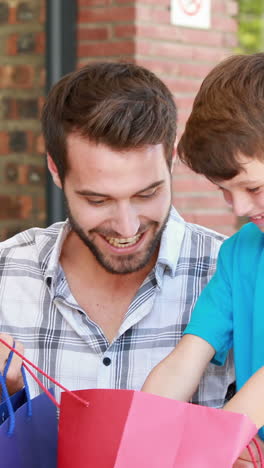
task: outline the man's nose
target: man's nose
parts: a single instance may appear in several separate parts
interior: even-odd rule
[[[140,222],[139,216],[137,212],[135,207],[131,206],[131,204],[127,203],[120,203],[116,208],[116,212],[112,219],[111,228],[121,236],[121,237],[126,238],[132,237],[138,233]]]

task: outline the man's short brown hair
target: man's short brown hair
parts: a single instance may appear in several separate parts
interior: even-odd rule
[[[178,146],[178,153],[181,160],[197,173],[203,174],[212,181],[231,179],[243,170],[239,157],[239,153],[251,158],[264,160],[264,52],[251,55],[240,55],[232,56],[222,62],[212,70],[204,80],[193,104],[193,108]]]
[[[150,144],[162,144],[167,162],[170,168],[176,135],[176,108],[172,94],[161,80],[152,72],[140,66],[130,63],[105,62],[90,64],[63,77],[50,91],[43,109],[42,118],[42,126],[46,149],[56,164],[61,180],[64,180],[67,169],[67,136],[71,133],[76,133],[96,143],[104,144],[117,151],[128,150]]]

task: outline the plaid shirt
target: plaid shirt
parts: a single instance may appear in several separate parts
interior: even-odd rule
[[[216,259],[223,236],[205,228],[187,223],[172,209],[166,228],[162,236],[158,258],[155,267],[143,282],[127,311],[119,331],[113,342],[109,344],[102,331],[79,306],[71,293],[59,261],[62,244],[70,229],[69,222],[57,223],[45,229],[33,228],[18,234],[0,244],[0,330],[10,334],[24,343],[26,356],[51,376],[69,389],[104,388],[140,389],[150,370],[173,349],[181,337],[182,333],[188,322],[195,302],[201,291],[215,271]],[[223,405],[228,386],[234,380],[232,362],[229,358],[225,367],[218,367],[209,363],[208,369],[201,382],[193,401],[205,405],[218,407]],[[29,383],[32,397],[40,392],[38,386],[29,375]],[[37,375],[47,387],[51,384],[40,375]],[[87,294],[89,294],[89,284],[87,284]]]

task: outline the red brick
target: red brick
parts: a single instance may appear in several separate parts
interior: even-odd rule
[[[176,76],[178,73],[178,63],[173,59],[167,59],[151,57],[152,58],[146,57],[138,56],[136,62],[136,63],[149,69],[155,73],[162,76],[167,75],[169,76],[174,75]]]
[[[213,7],[211,10],[212,16],[220,14],[226,15],[227,7],[226,3],[229,2],[229,0],[227,0],[227,2],[222,0],[213,0]]]
[[[0,197],[0,220],[9,219],[25,219],[29,217],[32,211],[32,197],[24,195],[15,197],[10,195],[5,195],[1,194]]]
[[[192,194],[187,196],[178,192],[174,193],[174,204],[176,208],[182,211],[189,212],[193,212],[193,210],[197,211],[202,210],[213,209],[216,213],[220,210],[225,211],[227,207],[226,203],[223,198],[221,194],[213,194],[213,193],[208,196],[208,194],[204,194],[200,193],[196,195]]]
[[[9,23],[10,25],[15,24],[17,23],[16,16],[16,8],[12,6],[10,6],[9,15]]]
[[[36,140],[36,150],[38,154],[42,154],[45,153],[45,146],[43,136],[42,134],[38,136]]]
[[[238,2],[233,0],[234,1],[231,1],[227,2],[227,14],[231,16],[237,16],[239,12],[239,4]]]
[[[113,2],[113,0],[78,0],[78,7],[96,6],[107,6],[112,4]],[[126,2],[128,1],[126,0],[125,0]]]
[[[39,75],[38,82],[39,87],[44,87],[46,83],[46,69],[42,67],[41,68]]]
[[[124,38],[131,37],[135,38],[137,33],[138,33],[138,27],[132,24],[127,24],[129,25],[122,25],[114,26],[113,29],[113,36],[119,38]]]
[[[222,60],[228,57],[231,53],[232,52],[228,49],[221,48],[199,47],[195,47],[197,46],[193,47],[193,58],[197,61],[204,61],[204,62],[208,61],[211,65],[212,69],[214,65],[215,65]]]
[[[155,0],[140,0],[142,1],[138,1],[138,5],[146,5],[153,8],[160,9],[160,7],[164,7],[164,9],[170,10],[170,0],[159,0],[158,2]],[[118,1],[119,4],[120,2],[120,0],[116,0]],[[123,0],[124,2],[129,0]]]
[[[196,193],[214,192],[217,190],[216,186],[210,182],[204,177],[200,176],[196,175],[198,176],[186,177],[173,178],[173,189],[176,193],[180,192],[181,193],[198,192]]]
[[[130,6],[128,7],[116,7],[110,6],[103,8],[83,8],[79,9],[78,20],[79,23],[90,23],[111,22],[115,23],[125,21],[133,20],[135,16],[135,8]]]
[[[193,47],[191,46],[180,45],[176,43],[170,42],[166,42],[162,43],[161,41],[150,40],[146,40],[139,38],[136,43],[136,50],[138,55],[143,56],[147,56],[159,58],[159,57],[168,58],[173,58],[178,60],[183,59],[187,60],[193,58]]]
[[[20,65],[14,66],[8,65],[4,65],[0,67],[0,88],[12,88],[16,87],[23,88],[28,88],[32,87],[34,75],[35,71],[33,66],[27,65]]]
[[[134,52],[134,45],[133,41],[121,41],[119,42],[111,42],[101,43],[99,48],[97,43],[85,44],[81,43],[78,48],[78,56],[81,57],[87,56],[92,57],[108,57],[106,56],[118,57],[133,54]]]
[[[46,37],[43,30],[43,32],[36,33],[36,47],[35,51],[37,54],[44,55],[45,51],[46,41]]]
[[[42,1],[40,9],[39,20],[40,23],[44,25],[46,21],[46,2]]]
[[[198,90],[201,83],[201,80],[197,80],[185,78],[171,78],[167,77],[162,81],[164,81],[171,91],[176,94],[179,93],[193,93],[191,94],[197,93]]]
[[[0,131],[0,155],[7,154],[9,151],[9,136],[7,132]]]
[[[46,202],[44,197],[37,197],[34,201],[34,209],[36,213],[37,218],[40,223],[45,223],[46,219]]]
[[[192,77],[197,78],[203,78],[208,74],[212,67],[208,64],[198,63],[191,61],[193,62],[187,63],[179,63],[178,66],[178,72],[179,76],[187,76],[188,78]]]
[[[110,35],[109,32],[109,28],[105,27],[95,27],[91,28],[79,28],[77,38],[78,36],[78,41],[89,40],[103,40],[108,39]]]
[[[212,29],[217,30],[224,31],[225,33],[230,32],[236,33],[238,28],[237,21],[233,18],[229,17],[225,15],[221,16],[220,15],[218,16],[213,16],[212,19],[212,23],[211,25]]]
[[[178,28],[178,32],[180,37],[179,40],[183,43],[187,44],[191,43],[197,45],[195,46],[202,45],[207,45],[211,47],[217,47],[222,45],[222,33],[219,31],[209,30],[205,30],[186,28]]]
[[[217,215],[216,216],[216,212],[210,213],[207,212],[203,213],[189,213],[182,211],[184,212],[180,212],[186,221],[205,226],[210,227],[216,230],[218,226],[222,226],[227,225],[231,226],[235,225],[236,220],[235,216],[231,213],[217,213]]]
[[[179,40],[180,36],[179,30],[175,28],[176,27],[172,25],[154,24],[144,24],[140,23],[142,24],[138,24],[136,29],[138,37],[143,38],[151,38],[156,40],[160,39],[164,41],[164,40],[177,41]]]
[[[188,109],[188,111],[189,113],[193,104],[193,96],[187,96],[183,95],[180,93],[174,92],[176,103],[177,107],[181,109]]]
[[[26,219],[30,217],[32,213],[32,209],[33,205],[32,201],[32,197],[30,196],[23,195],[23,196],[18,197],[19,212],[19,216],[17,216],[21,219]]]
[[[18,35],[17,34],[13,34],[9,36],[7,40],[6,51],[8,55],[16,55],[17,51],[17,39]]]
[[[156,24],[170,24],[170,12],[168,8],[155,8],[147,6],[142,6],[140,3],[136,8],[136,17],[137,21],[143,21],[148,22],[155,25]]]
[[[225,34],[223,34],[223,46],[228,48],[233,49],[238,46],[238,36],[233,34],[227,33]]]

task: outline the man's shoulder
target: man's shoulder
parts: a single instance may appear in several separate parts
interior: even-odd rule
[[[185,232],[184,241],[188,248],[190,252],[193,252],[193,257],[205,257],[210,258],[210,261],[214,261],[214,259],[218,257],[219,250],[224,242],[227,238],[227,236],[211,229],[197,224],[189,223],[185,223]]]
[[[225,240],[226,240],[228,236],[224,234],[203,226],[196,224],[186,222],[185,224],[187,233],[190,235],[201,238],[203,238],[208,241],[215,242],[221,244]]]
[[[0,258],[3,257],[9,256],[14,259],[17,257],[21,259],[24,258],[26,259],[30,257],[38,257],[40,253],[44,250],[49,249],[54,245],[59,234],[65,223],[63,222],[59,222],[45,228],[34,227],[21,232],[17,234],[12,237],[0,242]]]
[[[189,222],[187,222],[182,218],[174,207],[172,207],[168,225],[168,231],[166,234],[167,240],[167,256],[176,264],[179,260],[193,264],[198,262],[212,265],[214,266],[221,246],[227,236],[209,228]]]

